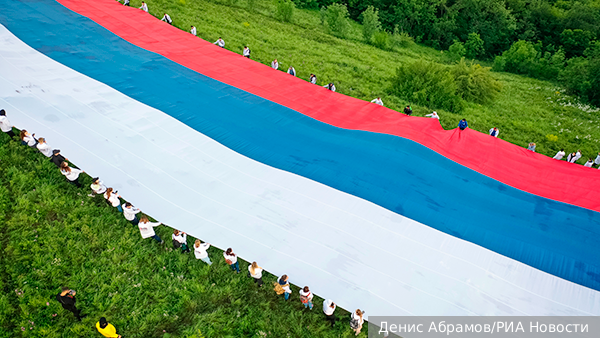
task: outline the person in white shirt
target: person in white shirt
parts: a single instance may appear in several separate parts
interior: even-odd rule
[[[370,102],[373,103],[374,103],[378,105],[383,106],[383,103],[380,97],[378,97],[374,99]]]
[[[124,1],[123,5],[126,6],[130,6],[130,0],[124,0]]]
[[[295,67],[290,66],[288,69],[287,73],[293,76],[296,76],[296,72],[294,68]]]
[[[172,20],[170,16],[166,13],[164,13],[164,15],[162,19],[160,20],[163,21],[171,25],[172,25]]]
[[[178,230],[174,230],[172,236],[173,245],[175,249],[180,248],[181,248],[181,253],[186,253],[190,252],[190,250],[187,244],[187,235],[185,232],[181,232]]]
[[[79,181],[78,180],[80,174],[85,172],[84,171],[76,168],[73,168],[69,167],[68,163],[64,162],[61,165],[60,170],[62,174],[66,177],[69,182],[75,185],[79,188],[81,185]]]
[[[582,157],[581,151],[579,150],[578,149],[575,155],[571,160],[572,163],[574,163]]]
[[[437,112],[435,111],[434,110],[431,114],[427,114],[424,116],[429,117],[436,119],[440,120],[439,119],[439,116]]]
[[[13,138],[15,135],[12,129],[13,126],[9,120],[6,116],[6,113],[4,109],[0,109],[0,130],[3,132],[8,134],[10,138]]]
[[[567,157],[567,162],[571,162],[574,157],[575,157],[576,153],[574,152],[572,153],[570,153]]]
[[[313,300],[313,295],[310,291],[308,286],[305,286],[304,288],[299,291],[300,299],[305,308],[309,308],[311,311],[313,307],[312,298]]]
[[[558,160],[562,160],[562,159],[565,155],[564,149],[561,149],[561,150],[557,152],[555,156],[552,158]]]
[[[589,157],[589,160],[583,165],[586,167],[591,168],[593,166],[594,162],[591,157],[590,159]]]
[[[249,276],[253,278],[255,283],[257,283],[259,288],[263,285],[262,276],[262,274],[263,268],[259,266],[256,262],[254,262],[248,267],[249,275]]]
[[[215,44],[219,46],[219,47],[223,48],[225,47],[225,43],[223,39],[220,36],[217,41],[212,44]]]
[[[318,83],[317,82],[317,78],[315,74],[310,74],[310,78],[309,78],[311,83],[314,84]]]
[[[244,46],[243,52],[243,56],[247,58],[250,58],[250,53],[251,53],[250,49],[246,46]]]
[[[279,68],[279,64],[277,60],[278,59],[274,59],[271,63],[271,68],[272,68],[276,70]]]
[[[497,138],[499,133],[499,131],[497,127],[494,127],[489,130],[489,135]]]
[[[116,207],[119,212],[122,212],[123,210],[121,206],[120,199],[119,200],[120,195],[118,195],[117,191],[114,191],[112,187],[111,188],[107,188],[106,192],[104,193],[104,197],[106,200],[111,206]]]
[[[52,150],[48,144],[46,143],[45,138],[42,137],[38,139],[37,149],[45,156],[47,157],[51,157],[52,155]]]
[[[336,88],[334,84],[332,83],[330,83],[324,86],[323,87],[331,91],[335,92],[336,90]]]
[[[160,226],[163,223],[159,222],[150,222],[148,218],[144,215],[145,216],[141,216],[141,218],[138,224],[137,225],[140,231],[140,233],[143,239],[150,238],[152,238],[161,244],[165,243],[164,242],[155,232],[154,227]]]
[[[223,254],[226,261],[233,271],[236,271],[236,273],[240,273],[239,267],[239,263],[237,260],[237,256],[232,250],[232,248],[228,248]]]
[[[599,165],[600,165],[600,151],[594,161],[594,164]]]
[[[355,335],[359,335],[361,331],[364,321],[364,320],[363,316],[365,312],[360,310],[361,309],[357,309],[356,311],[352,313],[350,323],[351,328],[355,331]]]
[[[196,259],[200,259],[206,263],[210,266],[212,263],[208,255],[207,251],[211,244],[207,243],[203,243],[198,239],[196,239],[194,246],[194,252]]]
[[[190,33],[195,36],[197,35],[197,31],[195,26],[192,25],[191,28]]]
[[[107,188],[98,177],[94,177],[93,180],[92,185],[91,183],[90,188],[92,189],[92,193],[87,196],[94,197],[95,195],[104,194],[107,190]]]
[[[23,145],[27,145],[31,147],[32,147],[36,146],[37,142],[37,141],[35,138],[35,132],[34,134],[30,134],[27,130],[23,129],[20,133],[21,144]]]
[[[143,1],[142,0],[141,6],[142,7],[138,8],[148,13],[149,12],[147,4]]]
[[[127,202],[122,205],[123,210],[123,214],[126,220],[130,221],[133,225],[138,225],[139,221],[137,215],[141,210],[135,207],[131,204],[131,203]]]
[[[290,287],[289,278],[288,276],[284,274],[279,278],[275,284],[276,285],[275,289],[278,294],[282,294],[279,292],[283,292],[285,301],[289,300],[290,295],[292,291]],[[279,289],[282,291],[277,291]]]
[[[331,300],[327,299],[323,301],[323,311],[325,315],[327,320],[330,321],[332,328],[335,324],[336,318],[334,312],[336,308],[336,304]]]

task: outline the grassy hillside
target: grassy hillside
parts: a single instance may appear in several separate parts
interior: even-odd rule
[[[313,312],[305,310],[298,297],[298,289],[294,287],[291,299],[287,302],[275,295],[271,285],[277,278],[268,274],[263,277],[265,284],[260,290],[246,274],[248,263],[240,261],[241,274],[234,274],[225,262],[221,250],[209,248],[212,266],[195,259],[193,253],[184,254],[172,250],[170,236],[172,229],[165,226],[156,227],[158,235],[166,241],[162,246],[151,239],[142,240],[138,228],[126,221],[122,215],[104,202],[102,197],[88,198],[90,179],[86,174],[85,187],[81,190],[68,183],[55,166],[46,157],[0,133],[0,288],[0,338],[25,337],[101,337],[93,326],[102,315],[115,325],[119,333],[127,338],[220,337],[354,337],[349,325],[349,314],[341,309],[335,310],[341,320],[332,330],[321,313],[322,299],[315,297]],[[88,316],[79,323],[53,299],[63,285],[77,290],[78,307]],[[188,237],[188,245],[195,240]]]
[[[241,54],[244,45],[250,46],[253,60],[266,64],[277,58],[283,71],[293,64],[300,77],[307,80],[311,72],[315,73],[321,85],[333,81],[336,85],[338,92],[369,101],[380,95],[386,106],[398,110],[411,103],[417,116],[422,116],[434,109],[416,105],[389,94],[390,79],[400,64],[423,59],[449,64],[449,58],[442,52],[415,44],[405,48],[397,48],[393,51],[385,51],[361,42],[360,25],[352,22],[352,32],[349,39],[339,39],[329,34],[321,24],[319,11],[296,10],[291,23],[283,23],[275,18],[275,4],[269,0],[217,0],[213,1],[167,0],[147,0],[151,14],[160,18],[166,11],[172,18],[175,26],[188,31],[192,24],[197,27],[199,37],[213,42],[221,35],[226,42],[226,48]],[[467,118],[471,128],[484,132],[495,126],[500,129],[500,138],[524,147],[530,142],[536,142],[538,151],[551,156],[562,147],[571,152],[582,148],[584,158],[594,156],[600,149],[600,116],[593,108],[579,106],[574,98],[566,96],[557,84],[532,79],[508,73],[492,73],[502,84],[503,90],[494,102],[484,105],[469,103],[464,111],[458,113],[439,110],[443,127],[447,129],[455,128],[461,118]],[[132,0],[131,5],[139,8],[140,0]]]

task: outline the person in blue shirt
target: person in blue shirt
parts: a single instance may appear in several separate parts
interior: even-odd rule
[[[459,123],[458,126],[460,130],[463,130],[467,128],[468,127],[468,123],[467,123],[466,119],[462,119]]]

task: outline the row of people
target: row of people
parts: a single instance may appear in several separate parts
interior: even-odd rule
[[[142,239],[152,238],[161,245],[165,243],[156,233],[154,228],[160,226],[162,222],[151,222],[145,214],[138,217],[142,210],[135,207],[129,202],[123,202],[118,192],[111,187],[107,187],[98,177],[94,177],[90,186],[91,192],[88,196],[93,197],[101,195],[109,205],[117,209],[118,213],[123,213],[125,219],[132,224],[138,226]],[[68,159],[61,155],[58,149],[51,150],[43,138],[35,139],[35,134],[31,134],[23,129],[20,133],[22,144],[32,147],[38,147],[40,152],[51,159],[70,183],[80,187],[79,176],[86,172],[78,168],[72,167],[67,163]],[[72,312],[78,321],[86,316],[81,314],[81,310],[76,307],[75,291],[68,288],[63,288],[56,298],[65,310]],[[195,258],[203,261],[209,265],[213,265],[208,253],[211,244],[196,239],[193,246]],[[285,300],[289,300],[292,292],[288,275],[281,275],[274,284],[274,291],[279,295],[283,294]],[[187,245],[187,233],[174,229],[172,236],[173,245],[175,249],[180,249],[183,254],[191,251]],[[253,261],[248,267],[248,274],[259,287],[263,286],[262,274],[264,269]],[[304,286],[299,292],[299,299],[305,308],[313,310],[313,295],[308,286]],[[230,247],[223,254],[225,261],[235,273],[240,273],[238,258]],[[350,325],[358,336],[364,321],[363,316],[364,312],[359,309],[352,313]],[[325,299],[323,309],[325,317],[333,326],[336,320],[334,312],[336,307],[332,300]],[[117,337],[115,328],[102,317],[96,326],[99,332]],[[12,124],[10,130],[3,129],[1,130],[13,137]],[[5,116],[5,111],[3,110],[0,116]]]

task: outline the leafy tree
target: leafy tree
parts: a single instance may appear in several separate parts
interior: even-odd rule
[[[538,53],[533,44],[530,42],[519,40],[512,45],[509,50],[505,51],[502,55],[496,58],[495,62],[498,66],[493,67],[495,70],[499,70],[511,72],[519,74],[528,74],[536,60]],[[502,64],[502,68],[498,69],[500,64]]]
[[[584,51],[589,47],[592,38],[592,34],[590,32],[579,29],[572,30],[570,29],[566,29],[561,33],[560,38],[561,42],[565,49],[567,58],[570,58],[579,56],[583,56]]]
[[[276,17],[285,22],[291,22],[295,9],[295,4],[290,0],[276,0]]]
[[[453,44],[449,47],[448,51],[450,55],[452,58],[457,60],[462,58],[466,54],[466,50],[464,44],[465,43],[455,40]]]
[[[514,35],[516,34],[516,21],[505,5],[504,0],[458,0],[451,8],[457,12],[456,19],[456,32],[462,42],[468,39],[468,32],[474,32],[479,34],[484,43],[484,51],[490,55],[494,55],[507,49],[510,45]]]
[[[470,59],[475,59],[481,56],[483,56],[485,51],[484,46],[484,42],[481,38],[479,34],[475,33],[469,33],[467,40],[464,45],[465,51],[465,56]]]
[[[372,6],[370,6],[361,14],[362,18],[363,31],[362,31],[364,39],[368,43],[370,43],[373,35],[381,30],[381,25],[379,21],[379,16],[378,11]]]
[[[390,48],[390,38],[388,32],[384,31],[377,31],[373,36],[373,45],[381,49],[386,50]]]
[[[398,25],[395,25],[393,34],[391,36],[391,43],[393,47],[405,48],[408,47],[414,43],[414,42],[413,38],[408,35],[408,33],[404,32],[400,32],[399,29]]]
[[[348,12],[347,8],[345,4],[335,3],[329,6],[328,5],[325,15],[325,20],[328,28],[333,35],[343,38],[347,37],[349,33],[350,28],[350,24],[348,20]]]

